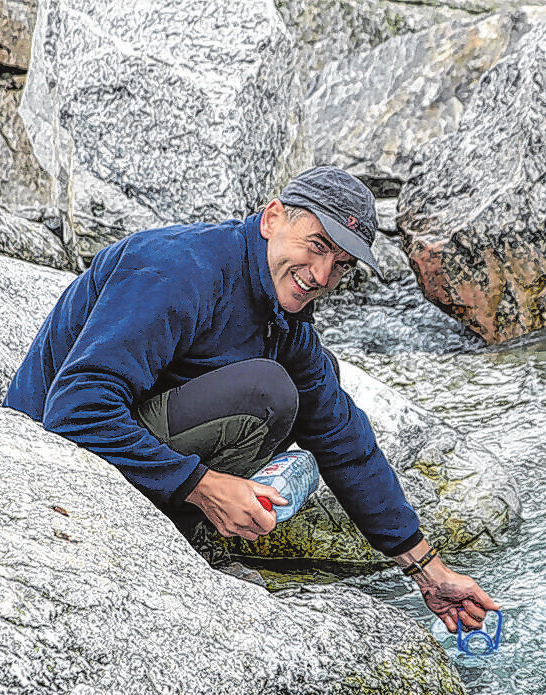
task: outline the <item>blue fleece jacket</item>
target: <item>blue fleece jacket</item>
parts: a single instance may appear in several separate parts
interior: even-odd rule
[[[197,455],[182,456],[161,443],[137,423],[132,415],[133,404],[163,389],[175,387],[213,369],[248,358],[269,356],[282,364],[298,388],[300,403],[297,420],[298,444],[314,453],[324,480],[372,545],[389,556],[411,549],[421,538],[417,516],[405,499],[395,475],[378,446],[367,417],[341,388],[309,320],[283,312],[277,301],[266,258],[266,242],[259,233],[259,214],[242,221],[232,220],[216,225],[176,226],[136,233],[100,251],[89,268],[67,288],[37,335],[10,386],[3,405],[25,412],[49,429],[93,451],[111,463],[160,507],[182,491],[188,494],[207,469]]]

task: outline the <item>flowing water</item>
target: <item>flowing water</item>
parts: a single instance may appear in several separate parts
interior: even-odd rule
[[[390,569],[366,579],[360,578],[353,581],[377,597],[403,608],[433,632],[454,660],[470,694],[478,695],[546,695],[546,330],[503,346],[488,349],[479,338],[423,300],[412,276],[407,276],[385,288],[369,281],[365,291],[345,291],[323,301],[317,312],[317,327],[325,343],[343,358],[358,364],[374,376],[464,432],[471,432],[495,453],[517,481],[523,505],[523,518],[516,544],[483,554],[469,552],[460,554],[450,566],[473,577],[503,607],[504,623],[500,650],[491,656],[469,657],[458,652],[454,637],[449,635],[427,610],[415,585],[396,569]]]

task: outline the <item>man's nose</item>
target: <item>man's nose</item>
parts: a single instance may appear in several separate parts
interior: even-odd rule
[[[312,271],[315,282],[322,287],[327,287],[332,273],[335,260],[331,255],[319,257],[313,267]]]

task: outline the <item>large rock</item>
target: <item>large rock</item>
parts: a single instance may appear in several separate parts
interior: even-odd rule
[[[360,56],[376,46],[395,36],[423,30],[440,23],[469,17],[463,9],[453,9],[448,5],[421,6],[413,2],[408,3],[392,0],[318,0],[274,0],[294,39],[300,68],[309,91],[313,89],[322,70],[332,62],[353,56]]]
[[[57,267],[68,267],[67,255],[59,239],[51,238],[48,229],[36,225],[51,219],[52,193],[52,181],[34,157],[22,122],[18,114],[20,99],[30,58],[32,33],[35,24],[37,5],[36,0],[23,0],[15,2],[0,1],[0,101],[0,209],[0,240],[0,252],[9,255],[41,263],[45,262]]]
[[[0,255],[0,295],[1,299],[0,342],[0,404],[3,400],[9,384],[43,321],[69,283],[76,277],[73,273],[56,270]],[[0,232],[3,225],[0,218]]]
[[[66,213],[74,234],[86,236],[81,251],[87,261],[101,246],[138,229],[174,221],[210,220],[244,215],[264,201],[268,194],[311,160],[303,138],[302,93],[293,58],[292,41],[271,0],[260,0],[256,3],[200,0],[191,4],[160,0],[150,9],[146,3],[87,2],[83,12],[79,0],[44,0],[39,6],[31,65],[20,110],[38,159],[57,184],[55,205]]]
[[[32,152],[32,148],[21,119],[17,113],[24,84],[24,75],[3,73],[0,77],[0,204],[13,214],[35,222],[41,221],[52,204],[52,179],[41,167]]]
[[[301,695],[379,692],[413,695],[465,693],[459,677],[438,644],[409,617],[351,587],[307,588],[276,598],[263,589],[210,569],[163,515],[106,462],[58,436],[46,432],[24,415],[0,408],[0,457],[3,473],[0,482],[0,544],[2,548],[0,580],[0,691],[17,695],[114,693],[137,694],[176,692],[222,695],[297,693]]]
[[[546,237],[544,233],[546,214],[546,161],[544,136],[546,119],[546,20],[523,36],[514,53],[506,57],[482,78],[479,88],[470,103],[456,133],[431,144],[413,178],[405,185],[400,199],[398,220],[406,251],[426,297],[450,314],[462,320],[489,343],[500,342],[546,326]]]
[[[415,34],[407,34],[393,38],[368,52],[329,63],[322,72],[317,87],[308,100],[311,128],[314,135],[316,164],[332,163],[366,180],[381,196],[389,194],[381,188],[384,181],[402,182],[408,179],[413,158],[427,142],[456,129],[465,107],[481,75],[497,62],[510,44],[514,32],[521,30],[520,15],[495,14],[484,19],[448,22]]]
[[[463,549],[486,551],[506,544],[513,539],[522,509],[515,483],[502,467],[494,454],[481,445],[470,435],[464,435],[367,374],[355,365],[341,362],[341,379],[343,387],[369,416],[382,449],[397,472],[406,495],[419,513],[422,528],[430,542],[451,555]],[[232,557],[272,570],[317,569],[336,574],[352,573],[365,574],[386,563],[386,559],[370,547],[328,488],[323,483],[298,515],[280,525],[271,533],[253,542],[238,538],[224,539],[214,533],[211,540],[226,549]]]

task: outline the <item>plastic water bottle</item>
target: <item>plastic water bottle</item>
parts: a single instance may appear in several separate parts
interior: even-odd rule
[[[319,473],[315,457],[307,450],[293,450],[276,455],[268,464],[254,475],[251,479],[262,484],[275,487],[281,496],[288,500],[288,505],[283,506],[277,505],[272,505],[269,499],[263,496],[257,497],[264,508],[270,511],[273,506],[277,514],[277,523],[285,521],[294,515],[302,506],[308,498],[318,487]]]

